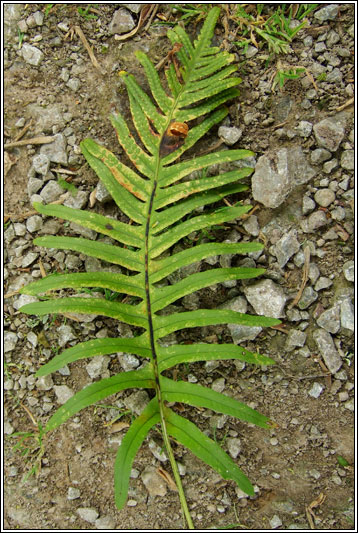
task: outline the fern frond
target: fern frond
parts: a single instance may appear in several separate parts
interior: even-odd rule
[[[274,364],[270,358],[234,345],[211,345],[203,344],[164,346],[159,341],[168,334],[187,328],[229,323],[250,326],[270,327],[280,323],[276,319],[246,314],[224,309],[205,309],[169,314],[162,313],[170,304],[201,289],[230,280],[252,279],[264,273],[261,268],[216,268],[192,274],[174,284],[163,283],[170,274],[193,263],[215,255],[252,253],[262,249],[262,244],[253,242],[225,243],[204,243],[181,250],[172,247],[190,234],[216,225],[236,221],[252,207],[238,204],[232,207],[208,208],[227,196],[248,189],[241,181],[252,173],[252,168],[216,170],[216,175],[210,177],[211,167],[229,163],[254,155],[249,150],[224,150],[184,161],[177,160],[229,112],[221,105],[238,94],[236,87],[241,81],[235,74],[234,56],[210,44],[220,9],[215,7],[210,10],[198,37],[193,43],[181,26],[169,31],[168,35],[174,46],[172,54],[173,60],[166,72],[167,86],[162,85],[161,76],[144,52],[135,53],[146,73],[151,95],[142,89],[131,74],[122,74],[128,92],[133,128],[119,113],[110,117],[120,144],[135,169],[123,164],[110,150],[87,138],[80,144],[86,160],[102,181],[119,208],[131,221],[124,223],[95,213],[59,206],[34,205],[45,216],[57,216],[112,239],[112,243],[64,236],[35,238],[35,245],[76,251],[122,267],[122,273],[103,272],[51,275],[20,290],[25,294],[45,294],[46,300],[22,306],[21,311],[41,315],[55,313],[100,314],[143,329],[139,337],[128,339],[97,339],[84,342],[65,350],[39,369],[37,376],[43,376],[79,359],[124,351],[142,357],[147,363],[144,367],[95,382],[76,394],[51,417],[45,431],[52,430],[83,408],[119,391],[134,387],[152,389],[154,396],[142,413],[134,421],[123,439],[115,464],[115,500],[119,509],[125,504],[132,463],[139,447],[152,427],[160,423],[184,510],[181,484],[171,449],[169,435],[181,443],[227,479],[233,479],[246,494],[253,494],[252,485],[230,457],[219,446],[191,423],[170,410],[164,402],[180,402],[221,412],[265,428],[269,426],[268,418],[235,399],[198,385],[170,380],[161,373],[181,363],[216,360],[238,360],[253,364]],[[54,298],[54,292],[64,289],[79,290],[85,287],[106,289],[134,297],[134,305],[97,297],[73,297]],[[208,168],[210,174],[187,181],[191,173]],[[205,210],[191,217],[197,208]],[[142,145],[135,141],[136,133]]]

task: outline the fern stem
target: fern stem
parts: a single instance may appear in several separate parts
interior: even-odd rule
[[[174,477],[176,485],[178,489],[179,497],[183,514],[187,523],[189,529],[195,529],[191,517],[187,502],[181,480],[177,464],[174,456],[169,437],[167,431],[165,420],[165,416],[163,410],[163,402],[159,402],[160,410],[161,421],[162,431],[163,438],[168,455]]]

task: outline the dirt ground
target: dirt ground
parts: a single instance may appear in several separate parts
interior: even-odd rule
[[[352,254],[343,255],[339,241],[329,242],[324,257],[315,259],[322,275],[336,274],[334,287],[319,293],[319,300],[308,308],[307,355],[285,349],[287,333],[295,324],[283,319],[285,331],[269,330],[245,344],[248,348],[270,356],[278,363],[274,366],[263,368],[247,365],[243,370],[232,362],[225,361],[211,371],[201,362],[178,370],[184,380],[190,372],[204,385],[210,386],[220,378],[225,378],[225,390],[274,420],[278,427],[267,431],[228,417],[214,429],[214,414],[185,407],[185,415],[225,446],[227,437],[240,438],[241,450],[236,460],[258,491],[253,499],[242,497],[232,482],[227,482],[178,444],[175,448],[176,455],[187,471],[182,479],[196,529],[303,529],[354,530],[354,413],[340,401],[339,393],[346,391],[345,399],[352,398],[354,391],[353,337],[345,329],[337,334],[343,359],[341,379],[326,374],[311,334],[316,327],[314,313],[318,303],[327,309],[336,289],[352,285],[342,277],[342,265],[353,256],[352,234],[344,244],[352,247]],[[10,433],[34,430],[29,414],[44,425],[48,416],[43,408],[46,402],[57,405],[53,385],[66,385],[77,392],[88,382],[85,359],[72,364],[69,375],[54,373],[52,388],[39,390],[33,377],[43,350],[57,344],[57,330],[66,320],[58,316],[52,325],[32,322],[14,308],[15,295],[5,299],[5,328],[19,335],[15,349],[6,354],[6,382],[14,384],[5,389],[4,409],[11,428],[5,438],[5,530],[183,529],[178,494],[165,485],[162,496],[151,496],[143,482],[142,473],[149,466],[170,470],[169,462],[159,462],[147,444],[151,438],[161,447],[160,435],[153,430],[137,455],[130,484],[129,503],[121,512],[115,508],[113,492],[113,463],[122,432],[111,434],[108,423],[117,411],[98,407],[87,408],[47,437],[39,474],[23,481],[27,463],[14,446],[17,441]],[[80,141],[89,136],[121,155],[108,115],[112,109],[118,109],[128,118],[127,97],[118,71],[131,71],[145,87],[144,73],[134,56],[134,50],[145,50],[156,64],[171,49],[164,26],[154,26],[127,41],[118,41],[107,31],[117,5],[99,3],[92,18],[81,15],[76,4],[57,4],[46,13],[47,4],[18,4],[10,22],[6,44],[4,80],[6,141],[14,141],[21,128],[15,124],[21,119],[24,126],[33,120],[25,138],[61,133],[68,127],[69,161],[64,167],[75,173],[64,175],[79,190],[92,192],[98,180],[77,149]],[[7,225],[26,224],[32,210],[27,189],[32,159],[39,151],[39,146],[31,145],[8,150],[12,166],[6,175],[4,205]],[[239,125],[250,106],[250,91],[257,88],[261,75],[270,80],[265,63],[254,56],[242,68],[241,110],[237,112],[237,102],[230,109],[232,124]],[[288,141],[267,133],[267,128],[258,121],[246,127],[245,134],[235,147],[250,149],[261,155],[267,149],[278,149]],[[39,47],[45,56],[39,66],[28,64],[19,53],[17,23],[39,10],[45,15],[43,25],[28,27],[23,42]],[[269,95],[274,126],[281,122],[275,113],[275,104],[288,94],[296,107],[286,122],[286,128],[299,122],[300,104],[308,89],[294,79]],[[293,220],[301,205],[306,184],[277,210],[262,207],[256,212],[260,228],[279,215]],[[337,20],[322,23],[312,19],[309,34],[316,37],[332,28],[339,33],[354,23],[354,5],[346,4]],[[98,317],[90,326],[67,320],[79,341],[94,337],[103,328],[115,336],[119,326],[114,320]],[[183,332],[187,341],[215,337],[231,343],[229,329],[221,326]],[[4,292],[9,292],[18,278],[39,269],[37,261],[28,267],[8,261]],[[296,294],[302,279],[302,269],[294,265],[286,270],[282,285],[285,290]],[[16,257],[40,249],[32,244],[33,235],[27,231],[8,244],[10,250],[23,246]],[[78,24],[81,28],[99,61],[99,68],[94,67],[77,34],[71,30]],[[52,269],[59,269],[58,259],[42,249],[39,258]],[[60,116],[58,123],[46,125],[46,110],[55,106]],[[113,203],[96,203],[96,211],[112,216],[116,211]],[[81,82],[75,91],[66,85],[64,69]],[[98,515],[90,521],[82,518],[77,509],[94,509]],[[325,388],[317,399],[308,394],[315,381]],[[119,405],[130,393],[123,393],[107,400],[106,404]],[[107,367],[110,375],[122,369],[114,356]],[[328,115],[329,109],[317,105],[316,122]],[[31,330],[42,340],[35,348],[27,339]],[[200,297],[204,307],[213,295],[201,290]],[[223,40],[224,28],[219,22],[216,36],[219,42]],[[337,95],[336,106],[344,104],[348,94]],[[291,44],[293,51],[302,47],[302,37]],[[162,6],[158,11],[169,17],[171,8]],[[225,290],[217,296],[223,302],[229,297]],[[217,143],[214,130],[207,142]],[[72,489],[78,489],[79,497],[71,498]],[[195,32],[193,24],[186,31]]]

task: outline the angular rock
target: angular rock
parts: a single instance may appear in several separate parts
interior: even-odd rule
[[[68,159],[66,149],[66,143],[67,145],[66,139],[63,134],[59,133],[54,136],[54,141],[51,143],[43,145],[40,150],[40,153],[46,155],[51,162],[58,163],[63,165],[67,165]]]
[[[341,324],[342,328],[343,328],[353,331],[355,330],[355,324],[354,309],[351,301],[348,297],[341,302],[340,310],[341,310],[340,320],[341,318]]]
[[[335,152],[338,148],[344,137],[344,128],[340,122],[334,119],[334,117],[325,119],[314,125],[313,129],[318,145],[330,151],[331,152]]]
[[[318,329],[313,332],[313,338],[317,345],[319,351],[329,371],[334,375],[340,369],[342,365],[342,361],[340,356],[334,344],[332,337],[329,332],[323,329]]]
[[[354,150],[346,150],[342,152],[341,159],[341,167],[347,170],[354,170],[355,161],[354,154]]]
[[[93,524],[96,520],[98,518],[99,514],[95,509],[91,508],[78,508],[76,511],[80,517],[81,518],[86,521]]]
[[[167,490],[167,486],[164,480],[158,473],[156,467],[148,466],[142,473],[141,477],[144,484],[148,492],[151,497],[160,496],[165,496]]]
[[[128,397],[124,400],[124,402],[127,408],[134,412],[135,414],[140,415],[144,408],[145,408],[149,401],[149,397],[146,391],[142,390],[144,391],[138,391],[133,393]]]
[[[54,387],[55,395],[56,393],[58,403],[62,405],[62,404],[66,403],[66,401],[74,395],[74,391],[67,386],[68,385],[58,385],[60,386],[55,385]]]
[[[36,155],[33,159],[32,165],[36,173],[40,174],[45,176],[49,170],[50,165],[50,161],[48,157],[44,154],[38,154],[40,155]]]
[[[311,160],[312,164],[319,164],[324,162],[330,159],[332,154],[327,150],[323,148],[317,148],[311,152]]]
[[[286,340],[285,349],[288,351],[292,351],[294,348],[299,347],[303,347],[305,343],[306,339],[306,333],[303,333],[305,332],[299,330],[291,329],[288,334]]]
[[[235,344],[239,344],[244,341],[251,340],[255,339],[258,334],[262,331],[262,327],[249,326],[245,326],[237,324],[226,324],[229,330],[232,337],[232,339]],[[227,302],[219,308],[225,309],[229,309],[237,312],[246,313],[247,309],[247,304],[246,299],[240,296]],[[212,361],[208,363],[215,363],[215,361]]]
[[[322,328],[329,332],[334,334],[338,332],[340,328],[340,305],[336,305],[323,312],[317,319],[317,324]]]
[[[354,268],[354,261],[348,261],[343,265],[343,269],[344,277],[349,281],[354,282],[355,277],[353,276],[355,275]]]
[[[122,34],[131,31],[135,27],[135,23],[130,13],[125,9],[120,9],[116,10],[111,21],[108,28],[110,34]]]
[[[335,20],[338,14],[339,9],[339,5],[335,4],[331,4],[320,9],[314,13],[314,17],[321,23],[326,21],[329,20]]]
[[[275,208],[279,206],[296,186],[306,183],[317,173],[308,163],[300,145],[295,147],[282,148],[274,152],[269,152],[259,158],[252,179],[252,193],[255,200],[265,205],[266,207]]]
[[[265,279],[248,286],[243,289],[245,295],[247,299],[253,307],[258,315],[263,315],[276,318],[284,317],[284,308],[287,298],[282,288],[269,279]]]
[[[241,129],[235,127],[231,127],[221,126],[218,131],[218,133],[219,137],[223,140],[225,144],[231,146],[235,144],[241,137],[243,133]]]
[[[64,192],[64,191],[60,185],[56,182],[50,179],[40,193],[41,198],[42,198],[47,204],[57,200]]]
[[[293,229],[289,232],[284,234],[281,238],[271,249],[272,254],[276,256],[278,263],[279,267],[283,268],[292,256],[297,253],[300,248],[300,244],[297,238],[297,233],[296,229]]]
[[[5,353],[9,352],[15,349],[16,345],[18,341],[18,338],[16,334],[12,332],[6,331],[4,334],[4,342],[3,346],[4,350]]]
[[[44,57],[44,55],[42,51],[35,47],[26,43],[23,43],[22,46],[21,50],[22,56],[26,63],[27,63],[34,66],[39,66],[42,61]]]

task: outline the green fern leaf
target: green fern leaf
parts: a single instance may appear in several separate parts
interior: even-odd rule
[[[162,372],[182,363],[216,360],[240,360],[252,364],[268,365],[275,362],[270,358],[234,345],[212,345],[202,344],[165,346],[161,339],[171,333],[188,328],[229,323],[251,326],[270,327],[280,323],[277,319],[240,313],[223,309],[199,309],[195,311],[167,314],[168,306],[179,299],[203,288],[230,280],[252,279],[265,272],[259,268],[216,268],[190,275],[175,284],[162,283],[170,274],[193,263],[215,255],[251,253],[262,249],[261,243],[203,243],[188,247],[176,245],[191,233],[236,220],[252,208],[246,205],[208,209],[192,217],[193,211],[219,202],[228,195],[246,190],[247,186],[239,182],[253,171],[247,167],[212,175],[211,167],[253,156],[249,150],[226,150],[181,161],[181,156],[228,114],[222,104],[238,95],[236,87],[241,80],[235,76],[234,56],[210,45],[220,9],[212,8],[193,44],[181,26],[169,31],[168,36],[174,46],[174,61],[166,71],[166,87],[149,58],[142,52],[135,53],[146,73],[151,95],[142,89],[131,74],[121,73],[129,95],[129,107],[139,143],[121,114],[111,116],[118,140],[134,168],[121,162],[106,148],[89,139],[82,141],[81,147],[86,160],[102,181],[121,211],[131,220],[128,224],[91,212],[60,206],[35,204],[35,208],[44,215],[58,217],[96,232],[93,239],[58,236],[35,238],[35,245],[76,251],[122,267],[122,273],[103,272],[50,275],[21,289],[22,294],[45,295],[46,300],[24,305],[21,312],[38,315],[65,313],[100,314],[143,329],[135,338],[97,339],[83,342],[63,351],[38,370],[37,376],[44,376],[80,359],[124,351],[141,357],[146,364],[138,369],[95,382],[70,398],[47,422],[46,431],[53,430],[82,409],[119,391],[134,388],[152,389],[153,398],[127,431],[118,452],[115,465],[115,502],[120,509],[125,505],[133,460],[146,435],[154,425],[160,424],[178,488],[183,511],[190,527],[191,521],[171,447],[169,437],[176,439],[227,479],[233,480],[249,495],[253,494],[252,485],[244,474],[218,444],[201,432],[195,425],[168,408],[165,402],[180,402],[213,410],[267,428],[270,424],[269,419],[237,400],[201,386],[165,378]],[[83,287],[105,289],[135,298],[132,304],[97,297],[81,297]],[[69,288],[72,295],[55,299],[53,292]],[[205,176],[187,181],[191,173],[209,168]],[[105,236],[106,242],[97,239],[97,235]]]

